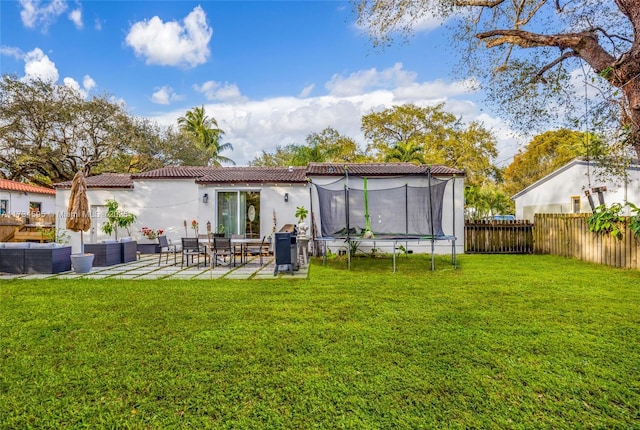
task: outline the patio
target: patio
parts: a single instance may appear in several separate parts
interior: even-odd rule
[[[196,279],[202,280],[223,278],[228,279],[272,279],[280,277],[288,277],[298,279],[306,279],[308,275],[308,265],[300,265],[300,269],[294,272],[294,276],[287,272],[281,272],[274,278],[275,260],[274,256],[264,257],[263,265],[260,265],[260,259],[256,256],[249,257],[247,261],[234,267],[217,265],[212,271],[206,266],[200,265],[199,269],[196,265],[180,267],[180,260],[174,265],[170,259],[169,264],[164,264],[164,260],[158,267],[158,254],[142,254],[139,260],[127,263],[104,267],[93,267],[90,273],[79,274],[72,271],[55,274],[12,274],[0,273],[0,280],[15,279],[71,279],[75,278],[94,279]]]

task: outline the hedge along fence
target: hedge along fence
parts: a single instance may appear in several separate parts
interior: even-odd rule
[[[640,238],[636,238],[626,225],[630,222],[630,217],[624,217],[620,226],[622,234],[620,240],[607,233],[594,233],[588,231],[587,219],[591,214],[535,214],[534,223],[534,253],[558,255],[610,266],[631,269],[640,269]]]

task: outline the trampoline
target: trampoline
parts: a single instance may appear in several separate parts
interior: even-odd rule
[[[452,234],[445,234],[442,227],[442,213],[445,190],[450,179],[445,180],[432,177],[431,169],[427,169],[423,178],[410,186],[407,182],[402,186],[388,187],[389,178],[369,178],[350,175],[345,166],[345,175],[332,183],[320,185],[312,182],[312,189],[317,193],[318,209],[320,221],[320,232],[316,235],[317,227],[313,225],[314,240],[323,243],[325,263],[327,242],[344,240],[347,244],[348,268],[351,264],[350,242],[366,243],[385,242],[393,244],[393,271],[396,272],[396,250],[398,243],[405,242],[418,243],[428,241],[431,245],[431,269],[435,271],[435,241],[451,241],[451,252],[452,264],[457,268],[455,244],[455,218]],[[312,225],[315,219],[315,212],[312,204]],[[455,182],[452,181],[452,191],[455,198]],[[455,217],[455,199],[453,197],[454,213]]]

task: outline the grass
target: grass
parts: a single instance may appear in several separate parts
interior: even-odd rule
[[[12,281],[0,285],[0,428],[282,428],[640,428],[640,273],[613,269],[550,256],[460,256],[460,268],[454,271],[445,259],[437,261],[437,272],[429,272],[425,256],[398,257],[398,272],[393,275],[389,259],[354,258],[349,272],[344,259],[330,260],[326,266],[313,261],[309,281],[281,277],[271,280],[158,281],[80,280]]]

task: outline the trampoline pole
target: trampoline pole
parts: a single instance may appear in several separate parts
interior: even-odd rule
[[[409,183],[405,182],[405,236],[408,236],[409,226],[408,204],[408,184]]]
[[[435,239],[434,228],[433,215],[432,198],[431,175],[431,171],[430,166],[427,171],[428,178],[429,198],[430,227],[431,239],[431,270],[434,271],[435,269],[435,261],[434,257],[435,249]]]
[[[348,270],[350,270],[350,223],[350,217],[349,213],[350,209],[349,200],[349,183],[348,166],[345,166],[345,200],[346,226],[347,246]]]
[[[456,243],[456,226],[455,221],[456,223],[455,214],[455,186],[456,178],[454,174],[452,185],[452,213],[453,227],[452,232],[453,230],[452,249],[452,262],[455,268],[457,268],[456,251],[455,247]]]
[[[408,236],[408,188],[408,184],[406,181],[405,183],[405,236]],[[405,256],[407,256],[408,244],[407,240],[406,242],[405,240]],[[394,253],[395,251],[395,244],[394,246]],[[395,268],[395,264],[394,262],[394,266]]]

